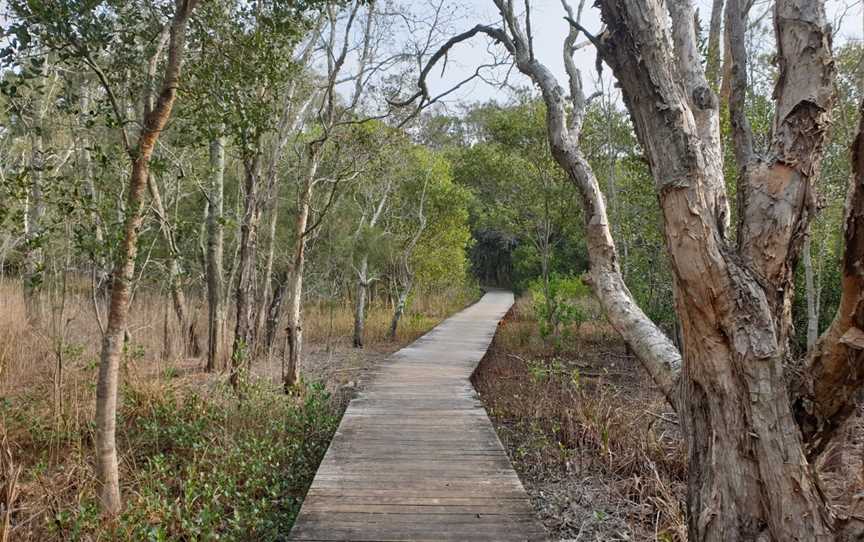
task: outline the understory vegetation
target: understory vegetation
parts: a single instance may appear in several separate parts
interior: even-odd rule
[[[563,325],[559,340],[551,341],[542,333],[542,303],[530,292],[519,298],[501,324],[490,349],[471,378],[530,497],[538,515],[554,539],[613,542],[651,540],[674,542],[687,541],[686,495],[687,456],[679,419],[618,335],[600,315],[596,301],[586,294],[569,298],[586,317],[585,322]],[[861,513],[864,488],[864,417],[859,413],[851,420],[844,433],[817,465],[827,494],[837,510],[847,514]]]
[[[476,294],[471,288],[449,296],[417,298],[394,340],[388,335],[392,308],[376,299],[369,308],[366,350],[351,349],[352,306],[343,302],[320,303],[308,306],[310,352],[305,364],[307,379],[288,395],[280,388],[280,365],[277,360],[259,361],[238,397],[224,374],[206,374],[199,359],[184,356],[183,338],[168,312],[168,300],[152,292],[137,299],[122,367],[123,385],[118,413],[118,440],[123,493],[129,499],[124,511],[115,521],[105,522],[98,501],[98,484],[92,473],[94,390],[98,350],[90,338],[97,333],[87,292],[67,292],[63,339],[31,333],[19,282],[0,279],[0,459],[4,516],[10,522],[5,535],[9,541],[63,541],[284,540],[350,397],[365,378],[365,372],[401,345],[407,344],[474,299]]]
[[[473,379],[548,532],[566,539],[716,542],[844,542],[864,540],[864,94],[864,3],[848,0],[617,0],[543,2],[431,0],[0,0],[0,542],[285,540],[348,401],[392,354],[493,288],[513,291],[517,301]]]

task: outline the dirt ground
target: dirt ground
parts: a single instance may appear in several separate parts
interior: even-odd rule
[[[472,378],[509,456],[533,502],[537,514],[554,540],[588,542],[642,541],[653,540],[666,542],[686,540],[686,454],[676,415],[653,387],[651,381],[615,334],[601,325],[585,324],[553,349],[538,337],[535,322],[520,314],[518,304],[500,328],[492,347]],[[825,491],[839,515],[864,515],[864,419],[860,413],[851,420],[842,436],[817,464]]]

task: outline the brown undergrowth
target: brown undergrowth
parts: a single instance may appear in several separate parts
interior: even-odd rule
[[[601,318],[565,330],[558,341],[544,341],[540,336],[529,297],[520,298],[500,327],[489,352],[472,378],[539,516],[553,536],[564,540],[593,541],[686,541],[686,452],[676,416],[614,331]],[[825,488],[839,512],[857,514],[864,511],[855,509],[862,495],[864,425],[858,415],[848,427],[845,435],[819,463]]]
[[[413,340],[470,300],[460,295],[419,298],[405,318],[395,342],[386,338],[390,310],[385,304],[372,305],[367,324],[367,349],[350,348],[352,324],[350,303],[306,306],[307,352],[303,362],[305,384],[289,397],[280,392],[278,360],[256,360],[242,400],[227,386],[225,373],[207,374],[203,369],[204,359],[185,357],[168,296],[142,289],[136,294],[123,366],[118,431],[124,511],[119,519],[106,524],[99,515],[93,465],[93,417],[100,332],[86,287],[65,289],[62,300],[46,291],[41,324],[28,324],[20,281],[0,281],[0,541],[282,540],[289,530],[307,488],[337,426],[346,401],[365,372],[392,351]],[[203,302],[190,296],[202,336],[207,335]]]

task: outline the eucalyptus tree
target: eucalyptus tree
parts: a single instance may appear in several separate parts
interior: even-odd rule
[[[268,210],[274,215],[278,208],[267,204],[277,201],[277,191],[282,155],[297,118],[303,116],[297,103],[302,101],[299,82],[305,60],[302,53],[297,59],[297,47],[314,27],[315,3],[275,2],[213,2],[202,10],[202,20],[207,22],[195,33],[196,45],[201,49],[201,60],[192,73],[195,82],[196,106],[193,115],[198,128],[211,144],[211,188],[208,197],[210,231],[208,277],[210,310],[208,368],[215,368],[219,354],[219,318],[224,317],[224,292],[221,286],[222,221],[224,149],[227,142],[236,145],[243,168],[243,201],[238,244],[239,254],[236,284],[228,284],[234,290],[236,313],[230,372],[231,381],[236,387],[240,371],[245,371],[254,351],[259,325],[267,291],[259,291],[259,282],[269,283],[269,271],[263,282],[258,279],[260,224],[263,213]]]
[[[110,304],[100,357],[98,382],[96,389],[96,468],[101,487],[101,504],[106,515],[117,515],[121,509],[118,462],[115,436],[120,362],[128,318],[131,286],[134,276],[139,232],[143,217],[145,192],[149,176],[150,161],[158,139],[170,118],[177,93],[185,50],[185,32],[197,0],[177,0],[173,3],[173,12],[167,22],[160,21],[160,12],[143,19],[138,6],[84,3],[40,4],[14,1],[10,3],[18,19],[12,29],[18,44],[27,43],[35,33],[41,45],[57,52],[61,61],[70,65],[91,70],[100,81],[105,98],[109,102],[117,133],[131,165],[123,233],[113,272]],[[137,137],[130,134],[128,113],[118,100],[116,83],[122,76],[105,70],[103,55],[109,52],[114,63],[123,57],[124,51],[111,48],[116,35],[127,36],[127,40],[119,40],[123,44],[134,44],[145,36],[148,23],[155,24],[147,29],[158,36],[167,28],[166,58],[157,97],[151,108],[145,110]],[[144,73],[141,77],[141,87],[146,87],[146,66],[138,66]],[[145,88],[142,92],[142,101],[149,100],[150,90]]]
[[[287,342],[284,387],[289,390],[298,380],[303,340],[302,323],[303,278],[306,260],[306,250],[309,237],[321,223],[330,207],[343,177],[356,177],[360,170],[322,177],[319,170],[328,151],[352,126],[376,118],[385,118],[389,112],[372,112],[367,102],[377,83],[407,58],[398,45],[390,51],[394,22],[405,19],[398,13],[380,9],[376,3],[354,0],[346,3],[328,2],[324,11],[325,15],[317,46],[318,54],[312,61],[321,66],[320,82],[316,88],[320,97],[313,110],[304,136],[296,142],[300,162],[296,195],[296,213],[293,227],[286,292],[287,302]],[[325,203],[312,218],[316,191],[329,186]]]
[[[354,304],[353,346],[358,348],[364,346],[364,332],[368,291],[373,282],[379,279],[384,270],[386,247],[393,236],[388,227],[388,218],[401,187],[411,170],[412,146],[405,134],[380,122],[374,121],[365,124],[362,129],[365,135],[363,144],[369,147],[375,158],[364,170],[352,192],[352,201],[357,219],[356,228],[352,236],[350,267],[356,277]]]
[[[596,178],[579,145],[586,100],[572,54],[582,30],[579,11],[562,2],[571,28],[562,48],[569,84],[566,92],[549,69],[534,56],[529,8],[519,15],[512,0],[494,0],[501,16],[501,26],[479,25],[454,37],[430,58],[423,75],[455,45],[482,34],[508,51],[517,69],[538,85],[547,108],[547,129],[552,154],[580,191],[590,264],[588,278],[612,325],[627,341],[681,417],[689,458],[688,513],[691,540],[846,540],[861,535],[857,521],[833,517],[813,464],[851,412],[864,375],[860,369],[861,335],[861,209],[864,198],[860,164],[864,161],[864,136],[860,135],[853,149],[853,175],[846,215],[843,290],[838,314],[791,379],[787,371],[794,269],[816,207],[814,196],[834,104],[834,66],[824,1],[778,0],[773,8],[778,68],[772,129],[764,155],[757,154],[744,108],[746,85],[746,12],[737,0],[726,1],[731,62],[730,101],[734,146],[738,165],[737,239],[730,239],[730,211],[722,160],[719,101],[706,78],[699,50],[694,6],[687,0],[601,0],[598,4],[606,28],[599,37],[584,33],[615,75],[655,181],[673,278],[677,313],[681,322],[684,357],[636,304],[622,280],[604,202]],[[424,83],[416,98],[428,103],[429,93]]]

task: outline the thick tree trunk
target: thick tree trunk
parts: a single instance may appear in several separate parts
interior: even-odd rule
[[[236,295],[236,314],[235,331],[231,357],[230,381],[235,390],[239,385],[241,373],[247,370],[254,347],[256,265],[257,261],[258,227],[260,219],[259,205],[260,155],[256,155],[245,160],[245,177],[244,212],[241,224],[240,249]]]
[[[791,207],[772,208],[750,201],[745,210],[742,250],[746,262],[757,269],[746,268],[723,239],[722,220],[710,198],[723,184],[722,172],[714,168],[715,143],[705,139],[696,109],[714,100],[693,100],[693,95],[680,92],[681,66],[675,66],[668,36],[673,35],[677,52],[687,48],[680,40],[695,40],[695,35],[675,33],[668,26],[668,16],[661,0],[602,2],[602,13],[609,30],[600,51],[620,83],[640,141],[647,154],[657,186],[674,277],[677,311],[681,319],[685,357],[680,412],[688,447],[689,469],[689,534],[692,541],[759,540],[807,541],[832,539],[833,522],[812,467],[808,462],[790,407],[783,370],[786,353],[785,328],[775,317],[778,300],[775,288],[788,285],[785,266],[795,228],[775,212],[791,213]],[[785,25],[795,26],[797,21],[784,1],[777,6]],[[800,184],[808,180],[799,176],[782,196],[800,194]],[[808,151],[819,153],[819,118]],[[780,279],[766,293],[761,279],[768,276]],[[783,192],[793,175],[786,175],[773,184]],[[727,9],[736,10],[735,0],[730,0]],[[825,46],[816,34],[816,48]],[[802,97],[813,89],[800,88]],[[751,190],[765,192],[765,184]],[[766,256],[769,266],[759,265]]]
[[[210,183],[207,222],[207,260],[208,332],[207,371],[212,372],[222,367],[224,363],[222,357],[223,337],[225,313],[223,296],[224,292],[224,229],[223,224],[224,202],[224,176],[225,160],[224,137],[216,137],[210,144]]]
[[[852,148],[853,173],[847,198],[844,231],[845,246],[842,264],[842,291],[839,308],[831,324],[817,343],[802,374],[793,384],[793,395],[796,399],[795,413],[808,444],[808,453],[812,458],[821,453],[855,409],[856,397],[864,381],[864,100],[860,107],[861,122],[858,134]]]
[[[96,456],[97,476],[101,486],[100,497],[104,514],[115,517],[121,510],[118,464],[115,435],[117,406],[118,376],[124,337],[127,326],[131,285],[134,275],[138,236],[143,214],[143,203],[149,171],[150,160],[157,140],[170,117],[176,94],[185,48],[185,32],[189,16],[196,4],[196,0],[177,0],[175,14],[171,25],[168,58],[159,96],[155,108],[146,115],[137,146],[133,149],[128,149],[133,161],[127,201],[127,214],[113,277],[110,306],[106,332],[103,337],[96,394]]]

